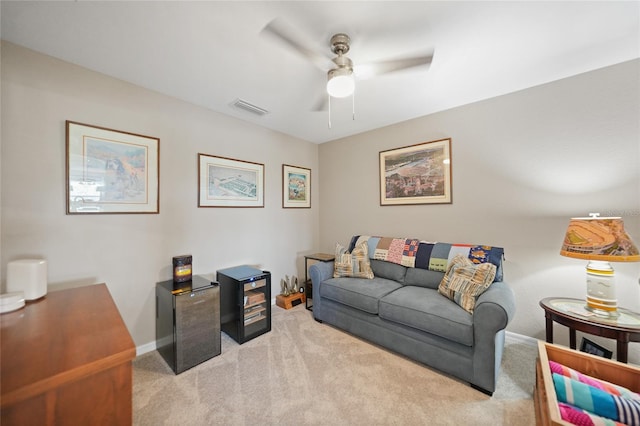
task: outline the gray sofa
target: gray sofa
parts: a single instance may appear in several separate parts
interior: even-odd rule
[[[309,269],[312,284],[313,316],[317,321],[324,322],[470,383],[473,387],[489,395],[494,392],[499,371],[504,344],[505,328],[515,314],[515,304],[513,292],[502,279],[501,271],[491,286],[478,297],[473,314],[468,313],[454,302],[438,292],[438,286],[444,276],[444,272],[405,266],[383,260],[370,259],[370,263],[375,277],[371,279],[346,277],[333,278],[334,262],[315,263]]]

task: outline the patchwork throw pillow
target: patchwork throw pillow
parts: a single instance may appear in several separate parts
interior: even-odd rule
[[[338,243],[336,245],[334,267],[334,278],[345,277],[355,277],[371,279],[375,277],[371,268],[368,253],[368,247],[366,242],[365,242],[358,245],[350,252],[344,247]]]
[[[447,270],[438,288],[439,293],[447,297],[470,313],[474,313],[473,312],[477,298],[485,291],[489,288],[493,281],[496,273],[496,266],[491,263],[487,263],[475,264],[466,257],[462,255],[456,255],[448,266]]]

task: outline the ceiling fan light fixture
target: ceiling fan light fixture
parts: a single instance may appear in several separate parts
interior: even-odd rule
[[[352,95],[355,89],[355,82],[352,69],[346,68],[337,68],[329,71],[328,73],[327,92],[331,97],[340,98],[346,97]]]

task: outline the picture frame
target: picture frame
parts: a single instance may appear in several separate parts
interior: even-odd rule
[[[282,208],[311,208],[311,169],[292,165],[282,164],[283,201]]]
[[[198,207],[239,207],[260,208],[264,207],[264,164],[199,153],[198,158]]]
[[[612,359],[613,352],[603,347],[588,339],[583,337],[581,343],[580,351],[583,352],[595,355],[609,359]]]
[[[159,138],[66,120],[65,124],[66,134],[66,214],[159,214]]]
[[[426,204],[452,204],[452,178],[451,139],[447,138],[379,152],[380,202],[380,206]]]

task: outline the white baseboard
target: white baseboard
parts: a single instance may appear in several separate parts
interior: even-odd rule
[[[537,346],[538,339],[528,336],[515,333],[508,331],[506,331],[506,337],[517,342],[525,344],[532,346]]]
[[[157,349],[157,343],[155,340],[153,341],[136,347],[136,356],[140,356],[149,352],[151,352]],[[276,300],[275,297],[271,299],[271,304],[272,306],[276,304]]]
[[[156,342],[157,341],[153,341],[136,347],[136,355],[139,356],[152,351],[156,350],[157,347]]]

